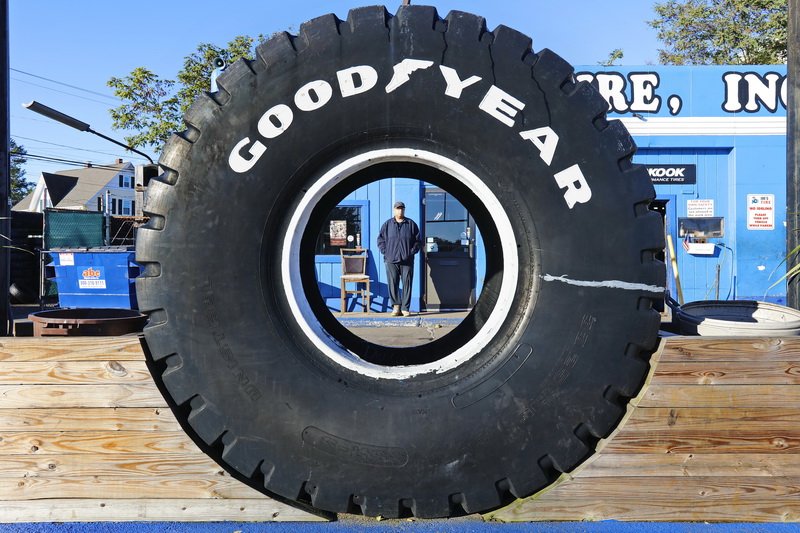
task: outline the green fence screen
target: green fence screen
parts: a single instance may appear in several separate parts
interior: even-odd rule
[[[46,210],[44,221],[44,248],[50,250],[57,248],[75,248],[104,246],[104,216],[101,212],[56,210]]]

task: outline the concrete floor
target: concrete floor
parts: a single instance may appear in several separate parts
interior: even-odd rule
[[[357,335],[373,343],[385,346],[406,347],[415,346],[425,344],[442,337],[454,329],[455,326],[426,327],[422,326],[408,327],[348,327],[347,329]]]
[[[348,330],[370,342],[384,346],[407,347],[425,344],[444,336],[455,328],[468,313],[464,312],[430,312],[414,313],[408,317],[393,317],[388,313],[335,313],[334,315]]]

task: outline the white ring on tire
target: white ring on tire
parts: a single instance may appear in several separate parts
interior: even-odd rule
[[[367,152],[348,159],[332,168],[319,178],[301,199],[289,223],[283,245],[281,269],[285,294],[294,317],[304,333],[323,354],[347,369],[369,377],[401,380],[428,373],[440,373],[455,368],[482,350],[490,342],[506,319],[515,295],[519,272],[517,244],[511,224],[503,206],[486,185],[470,170],[449,158],[430,152],[408,148],[395,148]],[[405,366],[383,366],[367,362],[345,348],[326,332],[312,310],[303,292],[300,271],[300,241],[313,209],[329,190],[346,178],[367,167],[383,162],[407,162],[424,164],[445,172],[469,187],[485,205],[496,226],[503,252],[503,278],[497,301],[490,315],[478,334],[448,356],[428,364]]]

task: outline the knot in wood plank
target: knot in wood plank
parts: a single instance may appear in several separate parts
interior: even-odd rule
[[[127,370],[123,365],[116,361],[111,361],[107,363],[106,367],[109,372],[114,375],[120,377],[126,376],[128,374]]]

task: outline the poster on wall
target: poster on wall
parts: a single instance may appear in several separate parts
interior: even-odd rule
[[[771,230],[775,228],[774,219],[774,194],[749,194],[747,197],[747,230]]]
[[[330,220],[330,246],[345,246],[347,242],[347,220]]]
[[[714,217],[714,199],[694,199],[692,200],[687,200],[687,217],[691,218]]]

